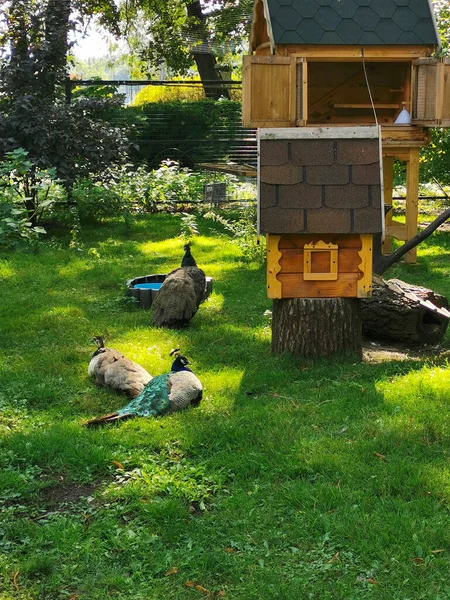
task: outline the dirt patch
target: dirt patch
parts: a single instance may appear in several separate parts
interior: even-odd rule
[[[73,504],[78,502],[82,499],[93,495],[96,489],[99,487],[100,483],[84,484],[76,483],[72,482],[70,483],[60,483],[43,488],[40,492],[40,500],[48,507],[52,507],[61,506],[67,504]]]
[[[450,222],[448,221],[442,224],[438,227],[437,231],[445,232],[449,232],[450,230]],[[427,227],[427,226],[431,224],[431,221],[424,221],[419,224],[419,229],[423,229]]]
[[[363,358],[364,362],[369,362],[402,361],[419,361],[425,358],[435,357],[444,358],[450,353],[437,346],[428,346],[413,348],[400,345],[391,345],[386,343],[371,341],[365,341],[363,344]]]

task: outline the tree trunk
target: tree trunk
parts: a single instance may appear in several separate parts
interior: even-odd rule
[[[372,339],[381,339],[410,344],[436,344],[442,341],[446,331],[450,317],[450,312],[445,308],[447,301],[445,297],[439,295],[428,289],[407,284],[399,280],[392,280],[386,281],[378,278],[373,281],[372,297],[363,299],[362,308],[363,334]]]
[[[310,358],[316,358],[334,355],[350,355],[353,359],[362,360],[362,340],[361,303],[359,299],[349,298],[307,299],[295,299],[279,299],[273,301],[272,322],[272,350],[275,354],[284,352],[301,355]]]
[[[217,100],[223,97],[230,100],[230,94],[225,85],[220,85],[223,80],[219,72],[215,69],[216,61],[215,56],[210,52],[196,52],[194,49],[193,55],[204,89],[206,97]],[[187,4],[186,9],[191,22],[191,30],[195,35],[200,43],[206,48],[209,36],[206,24],[206,19],[199,0],[193,0]],[[214,85],[208,85],[212,81]]]

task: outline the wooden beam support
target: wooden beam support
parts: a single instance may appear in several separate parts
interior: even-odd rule
[[[303,45],[281,45],[276,47],[275,52],[277,54],[287,51],[289,55],[306,57],[311,60],[334,62],[339,62],[345,59],[361,59],[361,47],[336,45],[309,46]],[[378,62],[387,61],[408,61],[419,58],[429,56],[435,51],[435,47],[413,46],[394,46],[385,45],[381,46],[367,46],[363,48],[364,52],[364,57],[366,61],[375,60]]]
[[[385,206],[389,206],[392,208],[393,187],[394,169],[393,171],[394,157],[388,156],[383,156],[383,178],[384,202]],[[390,254],[392,250],[392,237],[387,234],[387,230],[392,224],[392,210],[390,210],[385,217],[385,224],[386,232],[385,239],[382,246],[382,250],[384,254]]]
[[[407,163],[406,184],[406,220],[407,240],[409,240],[417,234],[418,224],[418,211],[419,167],[419,148],[411,148],[409,160]],[[405,257],[406,262],[416,264],[417,256],[417,247],[407,253]]]

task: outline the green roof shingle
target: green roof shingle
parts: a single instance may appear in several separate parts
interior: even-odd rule
[[[272,30],[275,44],[380,45],[439,45],[439,40],[429,0],[267,0]]]

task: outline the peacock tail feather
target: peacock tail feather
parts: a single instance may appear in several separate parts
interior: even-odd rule
[[[119,418],[129,415],[138,416],[158,416],[163,414],[169,410],[170,404],[168,389],[167,385],[170,373],[164,373],[153,378],[146,386],[139,395],[124,407],[116,412]]]

